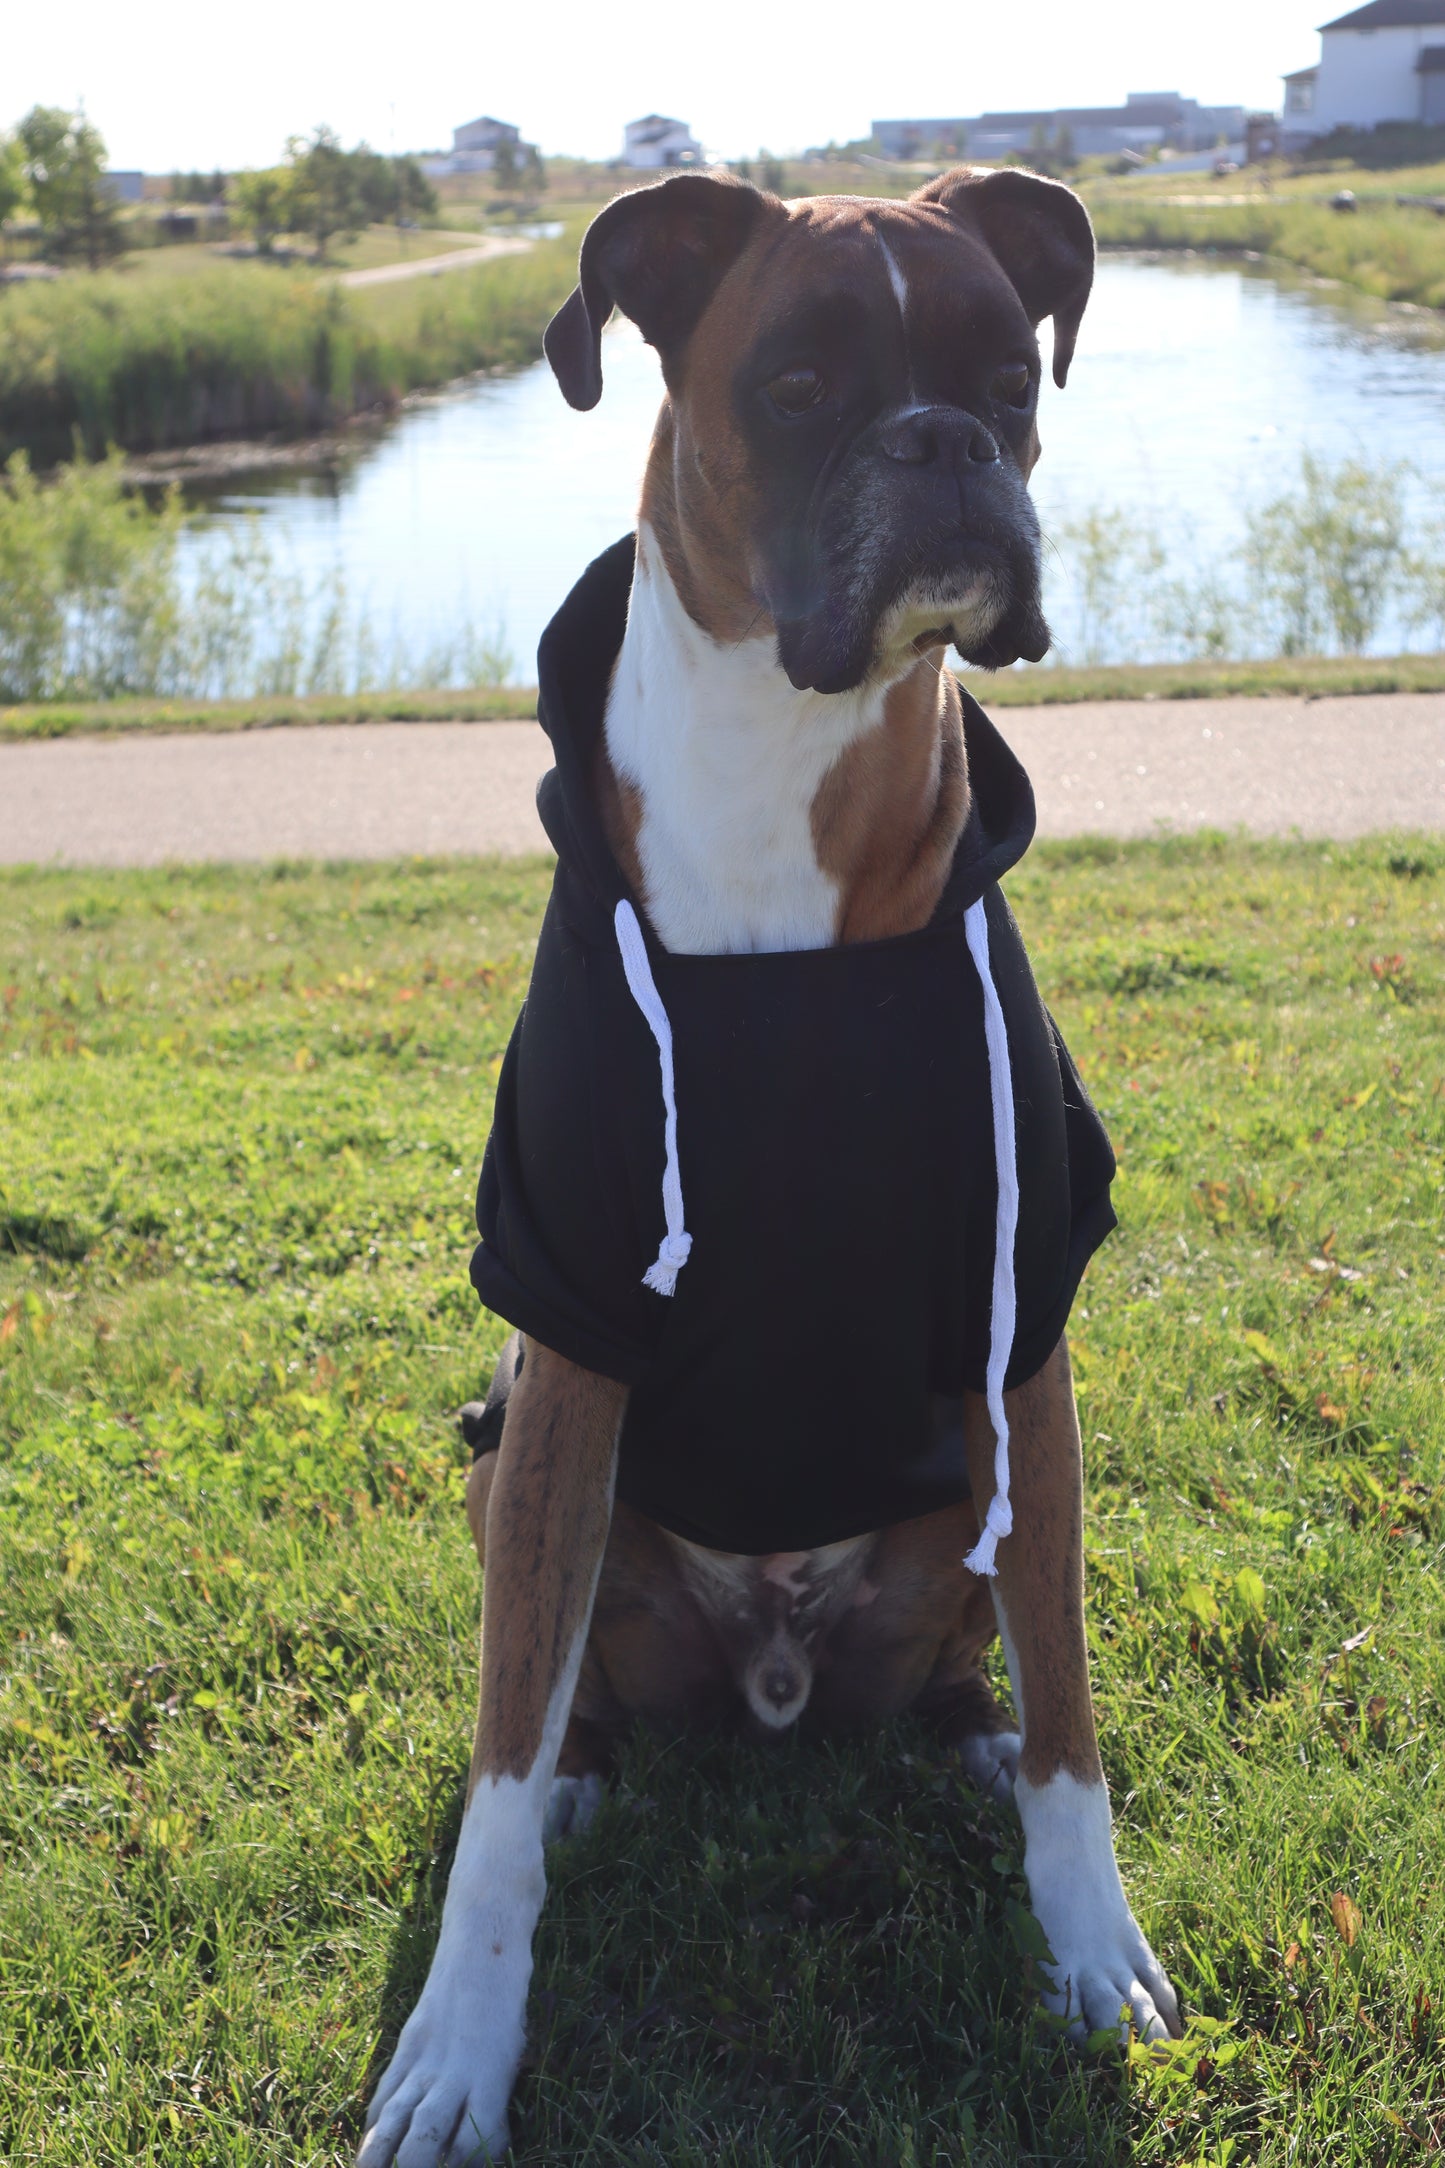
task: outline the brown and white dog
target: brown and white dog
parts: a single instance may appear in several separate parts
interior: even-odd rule
[[[611,685],[597,786],[615,856],[665,948],[690,953],[813,948],[913,931],[930,921],[968,812],[969,791],[957,688],[941,666],[948,643],[985,667],[1043,654],[1038,528],[1025,485],[1037,457],[1038,323],[1053,318],[1053,374],[1062,386],[1092,279],[1093,239],[1083,207],[1067,188],[1018,172],[960,170],[902,202],[831,198],[789,203],[710,176],[686,175],[617,199],[586,234],[578,289],[549,330],[547,352],[569,402],[590,408],[601,393],[601,330],[616,305],[659,351],[667,390],[645,470],[631,611]],[[530,1342],[496,1450],[477,1461],[467,1506],[486,1567],[480,1701],[469,1794],[430,1975],[371,2105],[361,2168],[436,2168],[503,2151],[544,1879],[543,1838],[586,1817],[618,1729],[638,1717],[670,1725],[749,1718],[761,1727],[871,1722],[911,1707],[935,1721],[977,1784],[1018,1801],[1032,1903],[1055,1962],[1045,1999],[1080,2033],[1131,2019],[1145,2039],[1178,2032],[1177,2001],[1121,1889],[1091,1706],[1082,1605],[1081,1452],[1066,1346],[1010,1396],[1015,1527],[989,1584],[959,1563],[978,1530],[974,1507],[957,1508],[818,1552],[751,1559],[702,1552],[613,1502],[615,1455],[627,1389]],[[983,1399],[965,1399],[963,1418],[972,1495],[982,1509],[994,1491],[994,1439]],[[997,1624],[1021,1729],[1007,1732],[977,1665]]]

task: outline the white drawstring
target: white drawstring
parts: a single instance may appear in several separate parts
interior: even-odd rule
[[[1011,1532],[1009,1431],[1003,1396],[1004,1382],[1012,1352],[1016,1321],[1014,1254],[1019,1202],[1014,1103],[1006,1025],[990,968],[988,927],[982,899],[965,910],[965,926],[969,948],[981,982],[992,1110],[997,1197],[991,1325],[986,1377],[987,1405],[995,1432],[995,1489],[977,1545],[962,1561],[967,1569],[982,1576],[995,1576],[997,1544]]]
[[[667,1013],[655,986],[639,921],[630,902],[623,898],[616,906],[614,924],[622,963],[630,991],[651,1030],[658,1048],[665,1117],[665,1159],[662,1194],[666,1231],[656,1260],[644,1275],[643,1284],[662,1296],[673,1296],[678,1273],[689,1257],[692,1239],[684,1226],[684,1209],[677,1150],[677,1121],[671,1025]]]
[[[977,1545],[962,1562],[981,1577],[995,1575],[997,1544],[1011,1532],[1009,1429],[1003,1398],[1004,1381],[1012,1354],[1016,1320],[1014,1256],[1019,1202],[1013,1091],[1006,1024],[990,968],[988,927],[982,899],[965,911],[965,931],[982,990],[991,1101],[997,1196],[990,1338],[985,1397],[995,1432],[995,1488]],[[671,1025],[653,979],[642,932],[634,908],[625,898],[616,905],[614,925],[627,984],[654,1037],[658,1049],[665,1119],[665,1159],[662,1188],[665,1232],[657,1259],[644,1275],[644,1284],[664,1297],[674,1295],[678,1273],[688,1260],[693,1239],[687,1234],[677,1148],[677,1118]]]

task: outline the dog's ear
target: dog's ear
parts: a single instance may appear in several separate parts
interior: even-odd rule
[[[1054,325],[1053,373],[1056,384],[1064,386],[1093,277],[1095,258],[1094,236],[1088,214],[1079,197],[1063,184],[1018,168],[982,169],[956,168],[919,191],[912,201],[939,205],[953,218],[977,231],[1012,282],[1033,325],[1050,316]]]
[[[734,179],[687,172],[617,197],[592,221],[581,247],[578,287],[548,325],[543,348],[569,405],[586,411],[597,404],[602,390],[601,335],[615,305],[638,326],[645,340],[664,354],[689,336],[721,278],[743,250],[761,218],[782,213],[778,199]]]

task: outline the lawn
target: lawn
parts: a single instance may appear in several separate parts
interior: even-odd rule
[[[1121,1228],[1092,1267],[1074,1321],[1088,1479],[1089,1626],[1126,1883],[1194,2018],[1186,2047],[1169,2061],[1077,2060],[1034,2014],[1015,1819],[973,1797],[907,1724],[852,1748],[636,1745],[595,1829],[554,1856],[514,2128],[525,2165],[1150,2163],[1404,2165],[1445,2143],[1445,1775],[1445,1437],[1441,1300],[1445,851],[1438,842],[1266,846],[1208,837],[1183,843],[1039,847],[1008,885],[1041,977],[1118,1144]],[[322,2164],[348,2160],[368,2087],[420,1982],[436,1923],[470,1740],[478,1598],[452,1410],[482,1385],[502,1329],[477,1315],[466,1279],[473,1179],[547,881],[544,867],[414,863],[378,868],[0,876],[0,1605],[8,1659],[0,1695],[0,2155],[7,2163]]]
[[[426,259],[477,246],[480,233],[421,227],[404,228],[388,224],[370,226],[351,238],[337,237],[330,243],[325,258],[315,258],[310,242],[281,243],[272,259],[231,254],[231,246],[202,241],[177,243],[135,249],[122,258],[109,275],[131,286],[161,287],[188,280],[216,266],[243,263],[276,279],[291,273],[314,274],[322,279],[334,277],[337,272]],[[65,283],[83,287],[92,274],[78,267],[68,271]],[[248,246],[243,234],[233,244],[238,251]]]
[[[1445,691],[1445,654],[1407,654],[1394,657],[1352,656],[1076,666],[1051,663],[965,677],[971,691],[990,708],[1094,702],[1236,697],[1323,697],[1381,693]],[[536,715],[536,688],[504,686],[347,694],[277,695],[248,700],[201,700],[135,697],[86,702],[63,700],[0,706],[0,743],[83,735],[218,732],[342,723],[358,725],[377,721],[530,719]]]

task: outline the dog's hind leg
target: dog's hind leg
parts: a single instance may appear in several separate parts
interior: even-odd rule
[[[1039,1375],[1005,1396],[1011,1434],[1013,1532],[999,1544],[992,1591],[1023,1737],[1015,1789],[1025,1840],[1025,1866],[1033,1907],[1053,1955],[1053,1983],[1044,2000],[1067,2019],[1075,2036],[1119,2027],[1126,2009],[1142,2037],[1179,2033],[1177,1997],[1129,1909],[1115,1860],[1108,1798],[1098,1751],[1089,1682],[1083,1607],[1081,1448],[1066,1346],[1062,1342]],[[978,1509],[985,1511],[994,1491],[994,1436],[983,1400],[971,1396],[966,1424],[970,1478]]]
[[[1022,1740],[1010,1725],[977,1661],[977,1646],[972,1649],[949,1647],[941,1657],[914,1709],[917,1716],[933,1733],[940,1745],[956,1753],[966,1776],[979,1792],[1003,1801],[1013,1796]]]
[[[507,2103],[522,2049],[532,1939],[544,1892],[543,1825],[582,1658],[610,1520],[616,1447],[627,1391],[529,1343],[526,1368],[513,1389],[485,1502],[485,1575],[480,1702],[467,1801],[430,1974],[372,2102],[358,2168],[455,2168],[501,2154],[508,2144]]]

